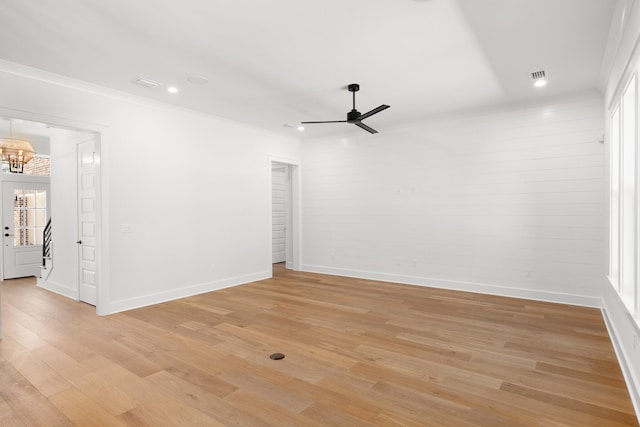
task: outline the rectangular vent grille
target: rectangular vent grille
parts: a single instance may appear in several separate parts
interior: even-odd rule
[[[544,79],[546,76],[546,74],[544,70],[542,70],[540,71],[533,72],[531,73],[531,77],[533,80]]]
[[[144,87],[153,88],[159,86],[159,83],[155,82],[151,80],[140,77],[139,77],[134,80],[135,85],[136,84]]]

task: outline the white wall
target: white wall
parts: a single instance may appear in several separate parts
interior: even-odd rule
[[[50,117],[50,122],[101,130],[102,210],[102,229],[107,248],[103,261],[103,277],[106,283],[100,283],[106,300],[99,311],[108,313],[271,276],[269,155],[293,159],[299,159],[299,144],[297,140],[280,136],[246,125],[180,110],[169,106],[136,99],[100,88],[0,61],[0,110],[2,114],[43,121],[42,117]],[[130,226],[132,233],[122,232],[124,226]]]
[[[370,135],[357,129],[348,139],[328,138],[303,142],[302,209],[304,270],[581,304],[599,306],[603,273],[604,204],[603,146],[600,142],[604,131],[602,97],[595,93],[537,106],[519,107],[424,123],[409,130],[397,131],[382,128],[380,134]]]

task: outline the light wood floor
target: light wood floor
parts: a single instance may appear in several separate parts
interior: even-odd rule
[[[92,307],[43,291],[25,279],[4,282],[2,313],[4,336],[0,344],[0,426],[109,426],[113,425],[182,426],[202,425],[283,426],[637,426],[637,420],[599,310],[531,301],[278,270],[272,279],[106,317],[97,317]],[[287,355],[280,362],[268,359],[274,351]]]

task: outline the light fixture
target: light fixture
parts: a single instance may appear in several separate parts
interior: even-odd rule
[[[304,126],[300,125],[297,127],[298,132],[299,131],[303,131],[305,130]]]
[[[547,85],[546,74],[547,73],[543,70],[542,70],[530,73],[530,76],[533,81],[534,86],[538,88],[539,88],[543,87]]]
[[[178,88],[177,88],[173,86],[169,86],[168,88],[167,86],[167,91],[170,93],[174,94],[178,92]]]
[[[0,154],[2,163],[7,163],[9,166],[9,171],[12,173],[23,173],[25,164],[26,164],[34,158],[36,154],[29,142],[19,139],[13,138],[12,127],[12,121],[10,121],[10,134],[9,138],[0,138]]]

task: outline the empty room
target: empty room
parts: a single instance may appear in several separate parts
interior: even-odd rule
[[[634,0],[518,0],[184,1],[3,0],[0,4],[0,190],[3,243],[0,247],[0,426],[638,426],[640,418],[640,92],[640,4]]]

